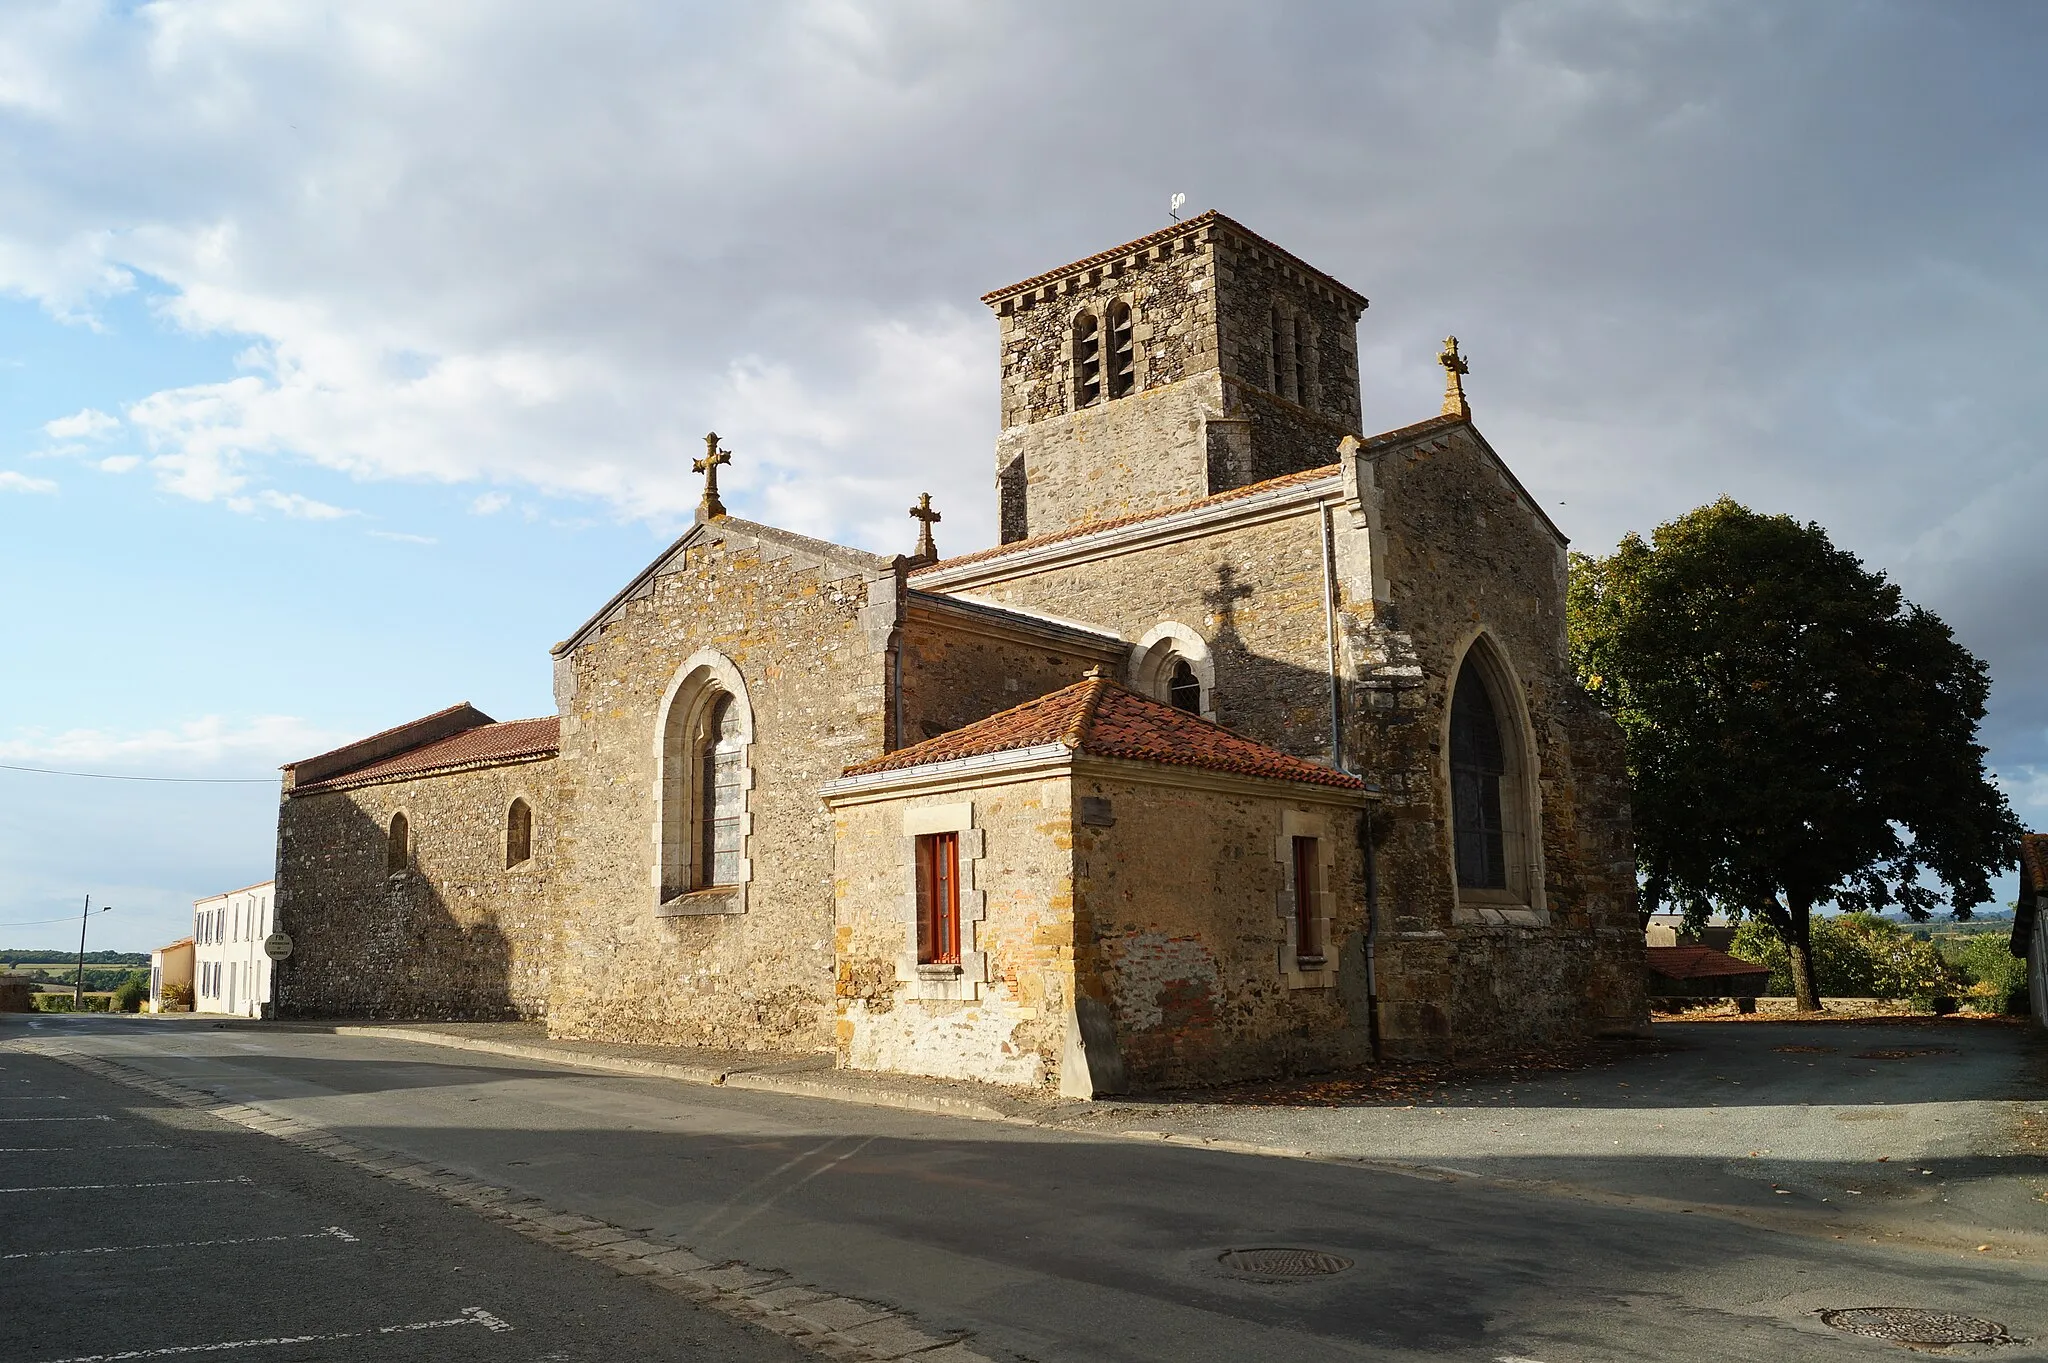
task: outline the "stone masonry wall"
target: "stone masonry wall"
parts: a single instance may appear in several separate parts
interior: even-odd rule
[[[277,923],[294,939],[293,955],[276,966],[274,997],[279,1016],[358,1016],[408,1018],[497,1018],[545,1014],[558,942],[549,897],[560,870],[554,760],[538,760],[285,798],[280,809],[276,901]],[[533,812],[531,858],[517,867],[506,868],[506,816],[513,798],[525,798]],[[390,817],[402,810],[410,824],[411,868],[398,876],[386,872]]]
[[[1082,679],[1091,666],[1106,664],[1114,674],[1122,665],[1122,651],[1068,649],[1048,641],[1005,637],[990,630],[964,628],[949,620],[920,614],[913,605],[902,629],[902,727],[906,745],[954,730]]]
[[[1094,984],[1110,1002],[1129,1083],[1139,1090],[1353,1066],[1370,1060],[1363,949],[1363,881],[1356,808],[1176,785],[1163,773],[1160,783],[1081,775],[1076,790],[1107,802],[1108,827],[1082,818],[1075,826],[1075,892],[1082,989]],[[1325,887],[1335,908],[1326,956],[1337,966],[1332,984],[1293,988],[1281,964],[1292,918],[1281,910],[1287,869],[1275,856],[1286,808],[1318,820],[1334,872]]]
[[[1454,425],[1367,456],[1380,524],[1382,597],[1375,601],[1354,572],[1343,575],[1348,657],[1357,683],[1347,687],[1348,744],[1355,769],[1382,783],[1388,796],[1380,816],[1383,924],[1379,974],[1387,1043],[1395,1052],[1458,1052],[1570,1039],[1604,1027],[1630,1026],[1643,1018],[1640,947],[1626,801],[1627,782],[1617,733],[1578,688],[1564,647],[1564,549],[1492,460],[1470,426]],[[1445,742],[1448,697],[1460,651],[1483,628],[1520,683],[1531,729],[1542,810],[1540,836],[1547,924],[1504,922],[1480,909],[1461,912],[1452,859]]]
[[[1216,239],[1213,261],[1221,372],[1227,377],[1335,433],[1301,462],[1257,473],[1251,481],[1328,462],[1337,439],[1362,431],[1356,333],[1359,314],[1354,304],[1320,285],[1280,253],[1227,232]],[[1271,318],[1276,304],[1287,318],[1299,317],[1305,325],[1310,387],[1290,402],[1280,396],[1287,388],[1274,384]]]
[[[1024,1085],[1055,1082],[1072,982],[1074,929],[1070,782],[1063,776],[1026,779],[840,806],[836,812],[838,995],[837,1041],[843,1065],[887,1070]],[[904,811],[971,802],[982,856],[963,863],[963,888],[984,894],[983,918],[963,924],[963,951],[985,953],[987,978],[975,999],[923,997],[900,963],[911,945],[907,893],[915,882]]]
[[[1105,559],[1033,571],[970,589],[979,597],[1112,629],[1134,643],[1161,622],[1178,622],[1204,639],[1215,659],[1214,707],[1217,721],[1291,753],[1327,762],[1332,755],[1328,625],[1325,606],[1320,512],[1310,507],[1297,514],[1252,526],[1227,527]]]
[[[884,751],[888,657],[862,625],[871,587],[860,573],[802,562],[736,534],[691,547],[676,567],[653,580],[651,592],[570,654],[575,685],[562,732],[564,874],[557,902],[564,938],[549,1026],[559,1036],[811,1052],[831,1045],[834,976],[831,826],[817,791],[847,765]],[[701,649],[718,649],[738,667],[753,703],[751,830],[744,851],[753,869],[742,914],[657,917],[656,756],[663,695],[682,662]]]

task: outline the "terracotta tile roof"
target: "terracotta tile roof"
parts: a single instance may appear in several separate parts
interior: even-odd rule
[[[192,936],[188,936],[152,949],[152,953],[168,951],[181,947],[196,945],[196,939]]]
[[[369,745],[409,727],[447,718],[469,708],[469,703],[464,701],[400,725],[395,725],[366,737],[288,765],[309,766],[338,755],[358,746]]]
[[[1001,557],[1039,547],[1217,505],[1336,476],[1340,471],[1340,465],[1332,464],[1267,480],[1172,506],[1089,523],[1061,531],[1010,542],[977,552],[939,561],[911,571],[912,577]]]
[[[294,789],[293,795],[341,788],[371,782],[527,758],[553,756],[559,748],[559,718],[547,717],[483,724]]]
[[[984,756],[1058,743],[1078,754],[1190,767],[1241,775],[1363,790],[1361,779],[1278,750],[1166,704],[1136,694],[1104,677],[1094,676],[975,723],[844,770],[849,778],[971,757]]]
[[[1713,948],[1701,945],[1682,945],[1678,946],[1645,948],[1646,964],[1651,973],[1673,980],[1734,976],[1768,975],[1768,967],[1739,959]]]
[[[2021,860],[2022,877],[2026,889],[2034,894],[2048,893],[2048,834],[2030,833],[2023,836]]]

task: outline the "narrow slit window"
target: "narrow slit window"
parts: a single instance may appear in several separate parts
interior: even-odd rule
[[[1200,683],[1191,666],[1185,659],[1175,659],[1168,683],[1168,702],[1176,708],[1192,714],[1201,714],[1201,693]]]
[[[509,869],[529,860],[532,854],[532,810],[524,798],[515,798],[508,809],[506,839],[506,864]]]
[[[1283,313],[1276,305],[1270,312],[1270,356],[1271,374],[1270,391],[1283,397],[1291,397],[1285,386],[1291,374],[1290,358],[1287,353],[1287,343],[1290,333]]]
[[[945,832],[918,836],[916,840],[917,872],[918,964],[951,965],[960,963],[960,914],[958,832]]]
[[[1507,772],[1506,754],[1494,706],[1486,686],[1469,662],[1461,671],[1453,693],[1449,761],[1451,775],[1453,827],[1458,885],[1465,889],[1500,890],[1508,889],[1502,785]]]
[[[393,815],[388,829],[386,867],[389,874],[401,873],[408,869],[411,852],[408,817],[402,812]]]
[[[1084,313],[1076,319],[1074,330],[1074,358],[1077,407],[1090,405],[1100,399],[1102,388],[1101,327],[1094,314]]]
[[[1319,840],[1314,837],[1297,836],[1292,839],[1296,958],[1302,964],[1321,965],[1325,958],[1321,937]]]
[[[1135,353],[1131,310],[1128,305],[1119,301],[1108,310],[1109,349],[1109,396],[1113,399],[1127,395],[1134,388],[1135,376],[1134,361]]]
[[[1310,405],[1311,387],[1309,373],[1309,350],[1305,324],[1299,316],[1292,321],[1293,390],[1290,396],[1303,405]]]
[[[742,780],[740,716],[732,697],[720,698],[707,717],[700,762],[701,796],[700,852],[698,889],[735,885],[739,882],[741,851]]]

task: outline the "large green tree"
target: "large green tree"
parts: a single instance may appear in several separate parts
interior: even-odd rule
[[[1987,670],[1936,616],[1904,600],[1897,587],[1831,542],[1819,525],[1759,514],[1725,498],[1657,528],[1648,542],[1632,534],[1606,559],[1574,554],[1569,599],[1569,637],[1582,683],[1624,728],[1633,781],[1637,857],[1649,904],[1673,904],[1698,920],[1713,908],[1767,922],[1788,948],[1798,1008],[1818,1009],[1809,924],[1816,905],[1868,912],[1896,906],[1918,921],[1945,907],[1961,917],[1990,897],[1989,877],[2016,861],[2020,825],[1986,771],[1977,733],[1990,688]]]

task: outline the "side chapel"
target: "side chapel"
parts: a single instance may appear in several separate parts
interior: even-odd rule
[[[277,915],[296,946],[275,977],[280,1015],[543,1018],[556,1036],[837,1054],[839,1064],[1098,1094],[1554,1042],[1640,1025],[1645,1013],[1625,770],[1618,732],[1577,687],[1565,646],[1565,539],[1472,422],[1457,341],[1446,342],[1441,413],[1377,435],[1363,434],[1356,334],[1364,296],[1213,211],[986,295],[1000,328],[999,545],[946,559],[925,496],[915,553],[882,556],[727,515],[716,482],[731,454],[707,439],[704,500],[693,526],[554,650],[555,716],[500,722],[461,704],[285,768],[278,834]]]

